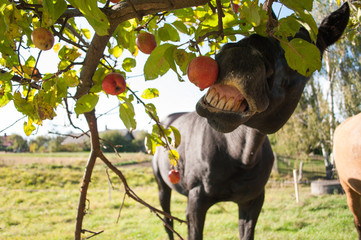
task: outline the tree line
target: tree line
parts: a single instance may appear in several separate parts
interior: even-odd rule
[[[79,152],[90,151],[89,137],[86,135],[69,134],[68,136],[59,135],[49,136],[37,136],[36,138],[28,140],[17,134],[5,135],[0,136],[0,151],[11,152],[23,152],[40,153],[63,152]],[[104,152],[136,152],[145,151],[144,142],[147,132],[143,130],[136,131],[132,133],[125,130],[120,131],[118,130],[108,130],[100,133],[100,137],[103,143],[102,146]]]

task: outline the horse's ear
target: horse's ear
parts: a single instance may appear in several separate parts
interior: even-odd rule
[[[321,53],[329,46],[335,43],[342,35],[348,23],[349,19],[350,11],[348,3],[347,2],[343,4],[343,6],[331,14],[323,20],[319,28],[317,40],[316,44],[319,49],[320,49]]]

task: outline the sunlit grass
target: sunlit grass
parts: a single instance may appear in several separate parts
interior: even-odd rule
[[[0,167],[0,239],[4,240],[25,239],[35,240],[44,239],[73,239],[80,183],[84,170],[82,166],[47,164],[33,164],[13,165]],[[300,203],[295,202],[293,185],[284,187],[268,187],[266,191],[266,199],[256,229],[256,239],[281,240],[288,239],[292,240],[323,239],[356,239],[356,231],[353,225],[352,216],[346,205],[345,195],[335,195],[315,196],[311,195],[309,185],[300,185]],[[118,221],[119,210],[124,194],[124,190],[117,176],[109,171],[112,187],[109,192],[109,184],[106,169],[101,163],[95,167],[89,191],[87,206],[88,211],[83,224],[84,229],[96,232],[105,231],[91,239],[150,239],[160,240],[167,239],[162,222],[147,208],[129,198],[126,199]],[[232,203],[221,203],[214,206],[209,210],[204,231],[204,239],[218,240],[222,239],[238,239],[238,211],[236,205]],[[155,207],[159,207],[157,187],[150,166],[119,167],[127,178],[129,184],[140,197]],[[181,219],[185,219],[186,198],[178,194],[172,194],[172,213]],[[187,225],[177,223],[174,228],[186,239],[187,233]],[[85,236],[92,235],[88,232]]]

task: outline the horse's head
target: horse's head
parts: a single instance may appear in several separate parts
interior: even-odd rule
[[[197,104],[196,109],[199,115],[207,118],[210,125],[218,131],[223,132],[230,132],[242,124],[255,128],[266,134],[273,133],[280,129],[287,121],[296,107],[305,86],[309,78],[303,76],[290,68],[284,56],[284,52],[277,40],[271,37],[262,37],[258,35],[252,35],[235,43],[226,44],[216,57],[219,67],[219,74],[216,83],[210,88],[205,96],[201,98]],[[346,2],[342,7],[324,19],[320,26],[316,44],[322,54],[325,49],[339,39],[347,25],[349,17],[349,7]],[[310,42],[310,38],[306,30],[302,29],[294,36]]]

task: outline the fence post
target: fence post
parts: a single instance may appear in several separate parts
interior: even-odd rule
[[[299,167],[298,178],[298,182],[301,182],[303,175],[303,161],[301,161]]]
[[[294,181],[295,189],[296,203],[299,203],[299,197],[298,186],[297,171],[296,169],[293,169],[293,173]]]
[[[112,199],[111,193],[112,187],[112,185],[109,176],[108,179],[108,191],[109,201],[113,200]]]
[[[279,174],[278,163],[277,153],[275,152],[273,152],[274,157],[274,161],[272,171],[277,174]]]

